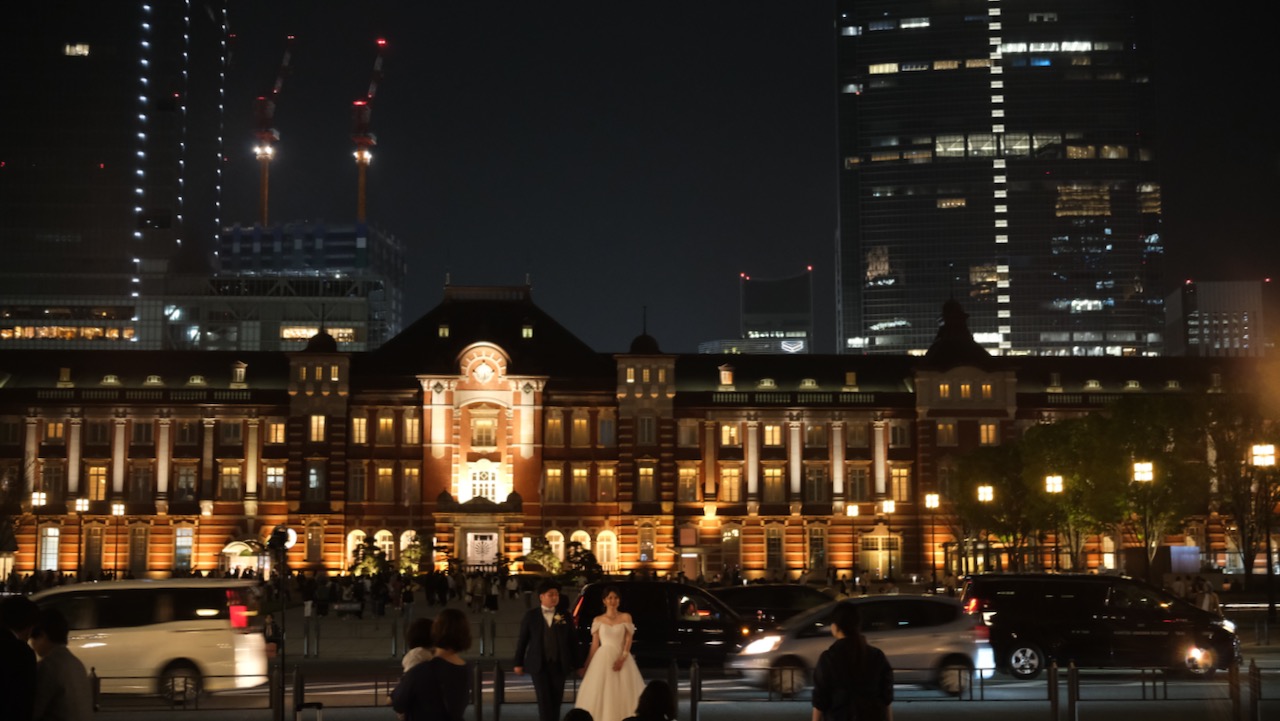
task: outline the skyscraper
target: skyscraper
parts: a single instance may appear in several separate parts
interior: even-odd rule
[[[1162,341],[1160,195],[1153,153],[1149,33],[1144,0],[1085,0],[1049,4],[1009,0],[838,0],[840,223],[838,243],[838,340],[842,353],[915,353],[927,348],[937,331],[937,309],[950,297],[968,309],[975,338],[994,353],[1049,355],[1139,355],[1159,353]]]

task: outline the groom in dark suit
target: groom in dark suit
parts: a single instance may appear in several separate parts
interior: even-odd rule
[[[539,710],[539,721],[561,721],[559,712],[567,677],[571,672],[581,676],[583,672],[580,666],[580,652],[571,620],[559,610],[560,593],[558,584],[551,580],[544,580],[538,588],[539,606],[527,612],[521,622],[515,653],[514,672],[521,675],[527,670],[532,679]]]

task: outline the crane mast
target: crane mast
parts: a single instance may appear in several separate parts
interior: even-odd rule
[[[366,97],[354,101],[352,111],[353,124],[352,139],[356,147],[354,154],[356,160],[358,175],[357,200],[357,223],[366,222],[367,198],[367,170],[372,158],[372,148],[376,143],[376,137],[371,129],[371,119],[372,107],[382,75],[382,67],[387,44],[385,39],[379,38],[376,42],[377,50],[371,79]]]
[[[255,137],[256,143],[254,149],[255,155],[260,165],[260,222],[263,227],[267,227],[269,220],[268,208],[270,164],[274,156],[274,147],[280,136],[274,125],[274,115],[278,98],[290,65],[295,36],[289,34],[286,38],[285,49],[275,82],[269,94],[257,97],[254,102]]]

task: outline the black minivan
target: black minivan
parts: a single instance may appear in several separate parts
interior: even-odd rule
[[[636,630],[630,650],[640,666],[666,666],[674,659],[682,666],[696,659],[700,666],[723,666],[727,657],[738,652],[751,630],[750,626],[726,605],[701,588],[677,582],[635,580],[630,581],[590,583],[583,588],[573,608],[573,619],[584,650],[590,645],[592,619],[604,612],[603,589],[612,585],[620,591],[620,610],[631,614]]]
[[[1232,623],[1138,580],[1122,576],[1074,574],[982,574],[966,579],[962,596],[966,612],[979,617],[988,626],[997,667],[1018,679],[1032,679],[1054,659],[1061,667],[1072,661],[1079,667],[1162,667],[1203,676],[1240,659],[1240,646]]]

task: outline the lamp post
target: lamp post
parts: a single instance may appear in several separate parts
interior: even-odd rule
[[[988,504],[994,501],[994,488],[990,485],[983,484],[977,487],[977,498],[980,503]],[[982,570],[985,572],[989,570],[989,544],[984,542],[983,549],[984,566]],[[975,562],[976,560],[976,548],[975,550]]]
[[[47,504],[47,493],[43,491],[33,491],[31,498],[31,506],[35,524],[36,554],[35,565],[37,571],[42,570],[43,541],[40,524],[42,508]]]
[[[1135,461],[1133,465],[1132,482],[1142,484],[1143,513],[1142,517],[1143,545],[1143,555],[1145,571],[1144,577],[1147,581],[1151,581],[1150,528],[1150,488],[1154,481],[1154,472],[1153,463],[1148,461]]]
[[[887,580],[892,581],[893,577],[893,563],[892,536],[890,516],[896,511],[896,502],[891,499],[886,499],[881,502],[881,511],[885,521],[886,532],[885,545],[888,552],[887,575]]]
[[[1051,515],[1053,520],[1054,545],[1053,550],[1054,557],[1053,562],[1053,568],[1055,572],[1060,570],[1060,556],[1059,545],[1060,527],[1058,521],[1058,506],[1056,500],[1052,507]],[[1045,489],[1048,494],[1055,496],[1062,493],[1064,488],[1063,483],[1063,477],[1060,475],[1050,475],[1045,477]]]
[[[1271,444],[1257,444],[1252,447],[1252,462],[1255,469],[1258,491],[1263,501],[1262,505],[1265,512],[1263,519],[1265,524],[1264,533],[1266,548],[1266,572],[1268,612],[1268,622],[1276,621],[1275,578],[1271,531],[1273,521],[1274,501],[1271,494],[1271,482],[1270,473],[1275,464],[1275,446]]]
[[[931,591],[936,592],[938,583],[937,574],[934,515],[940,503],[940,498],[938,493],[930,493],[925,495],[925,505],[929,512],[929,554],[932,580]]]
[[[114,502],[112,505],[112,514],[116,519],[116,526],[117,530],[115,535],[113,557],[113,578],[119,581],[119,550],[122,520],[126,508],[122,502]]]
[[[78,526],[76,578],[82,582],[84,580],[83,565],[84,538],[83,533],[83,516],[88,511],[89,505],[89,499],[82,497],[75,500],[74,509],[77,515],[79,522]]]

